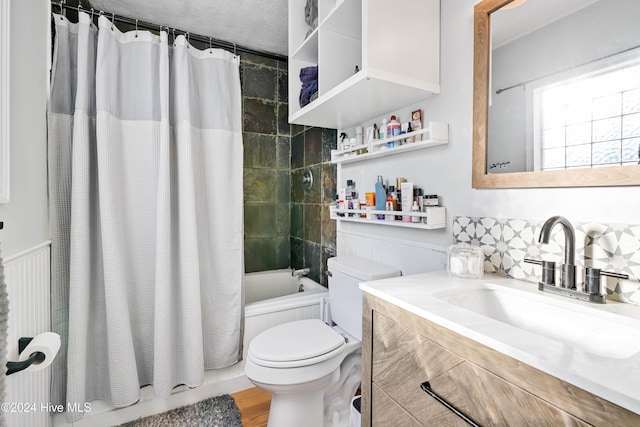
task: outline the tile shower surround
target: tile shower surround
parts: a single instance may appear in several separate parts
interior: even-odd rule
[[[525,258],[542,259],[562,263],[564,258],[564,234],[561,227],[554,227],[550,244],[539,244],[538,240],[544,220],[482,218],[458,216],[453,220],[453,235],[455,243],[463,242],[482,247],[485,257],[484,267],[486,271],[536,283],[540,280],[540,266],[523,262]],[[577,283],[583,283],[584,265],[629,275],[629,280],[619,280],[608,277],[602,277],[606,282],[608,298],[640,305],[640,229],[640,225],[585,223],[574,222],[569,219],[574,227],[576,240]]]
[[[292,267],[297,268],[309,267],[311,271],[310,278],[326,285],[326,276],[322,275],[327,258],[335,254],[335,225],[328,217],[328,209],[322,209],[335,199],[336,166],[330,164],[330,150],[336,148],[336,130],[290,125],[288,121],[288,106],[287,63],[252,55],[241,55],[241,77],[243,100],[244,180],[245,272],[252,272]],[[312,169],[315,183],[310,191],[303,189],[301,183],[302,174],[306,168]]]

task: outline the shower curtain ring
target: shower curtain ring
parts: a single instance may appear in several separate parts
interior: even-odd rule
[[[114,23],[115,19],[115,15],[116,14],[112,13],[112,17],[111,22],[112,23],[111,30],[114,30],[115,26]]]
[[[212,37],[209,37],[209,45],[210,53],[212,53]]]
[[[138,36],[138,19],[136,19],[135,26],[135,38],[139,37]]]
[[[237,56],[237,48],[236,43],[232,44],[234,45],[234,56]]]
[[[93,6],[91,9],[90,22],[91,20],[90,25],[93,25],[94,10]]]

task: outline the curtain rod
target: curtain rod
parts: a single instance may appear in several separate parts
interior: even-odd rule
[[[171,29],[173,33],[179,33],[188,36],[189,41],[194,40],[205,44],[208,46],[220,48],[234,52],[241,52],[281,61],[287,62],[288,58],[282,55],[256,50],[230,42],[217,39],[206,36],[200,35],[177,29],[164,25],[155,24],[126,17],[98,10],[82,8],[83,7],[69,5],[61,1],[57,1],[51,0],[51,5],[59,9],[61,14],[64,14],[64,10],[82,11],[86,13],[93,13],[97,15],[101,14],[107,16],[116,21],[135,26],[144,29],[158,31],[162,28],[165,29]]]

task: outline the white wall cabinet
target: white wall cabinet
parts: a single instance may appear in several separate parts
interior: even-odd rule
[[[318,0],[318,25],[311,33],[305,19],[306,0],[289,0],[289,122],[294,124],[343,129],[438,94],[440,90],[440,0],[399,0],[392,2],[380,0]],[[301,108],[299,98],[302,86],[299,76],[302,68],[318,65],[318,98]]]

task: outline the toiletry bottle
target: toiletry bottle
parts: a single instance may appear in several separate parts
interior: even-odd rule
[[[413,202],[413,182],[402,182],[401,186],[401,190],[402,196],[401,194],[402,210],[404,212],[410,212],[412,208]],[[402,217],[402,222],[411,222],[411,217],[407,215]]]
[[[357,199],[357,194],[355,188],[355,182],[352,180],[347,180],[347,185],[345,195],[345,200],[347,205],[346,208],[349,209],[354,209],[355,207],[353,203],[353,201]],[[349,217],[354,216],[352,215],[354,214],[350,213],[348,215]]]
[[[378,139],[383,139],[387,138],[387,120],[386,118],[382,120],[382,124],[380,128],[380,138]]]
[[[413,132],[412,126],[410,121],[409,123],[408,121],[407,126],[407,131],[405,132],[409,133]],[[410,143],[414,142],[414,137],[412,136],[409,137],[405,139],[407,140],[404,140],[408,143]]]
[[[359,126],[360,127],[356,127],[356,144],[358,145],[362,145],[364,144],[363,135],[363,128]]]
[[[386,204],[386,211],[391,212],[393,211],[393,206],[391,201],[387,201]],[[385,215],[385,220],[388,221],[394,221],[395,219],[395,215]]]
[[[339,136],[339,145],[338,150],[344,150],[349,147],[347,146],[345,146],[349,144],[347,142],[345,145],[345,140],[347,140],[347,135],[345,132],[341,132]]]
[[[420,212],[420,209],[417,201],[415,200],[414,200],[412,208],[412,212]],[[421,222],[421,218],[417,216],[412,216],[412,223],[419,223]]]
[[[397,209],[395,210],[399,211],[403,210],[402,207],[402,190],[401,190],[403,182],[407,182],[405,178],[397,178],[396,181],[396,189]],[[396,220],[402,220],[402,216],[398,216]]]
[[[390,121],[387,125],[387,137],[391,137],[399,135],[401,131],[401,126],[399,122],[397,120],[395,115],[391,115]]]
[[[396,190],[394,186],[389,186],[387,190],[387,201],[391,202],[393,206],[393,210],[396,211],[398,206],[397,201]]]
[[[386,210],[386,191],[384,187],[383,182],[382,176],[377,176],[377,182],[375,183],[376,203],[375,209],[381,211]],[[384,215],[378,215],[378,219],[384,219]]]

